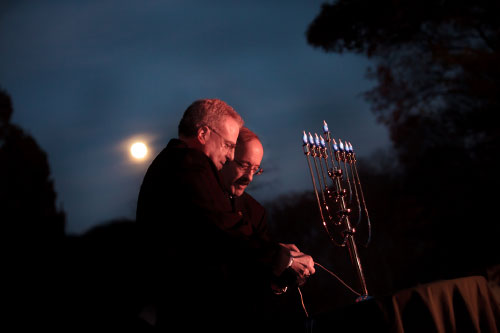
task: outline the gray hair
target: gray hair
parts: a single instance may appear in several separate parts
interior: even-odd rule
[[[224,119],[226,117],[231,117],[238,123],[240,128],[242,127],[244,122],[241,116],[230,106],[225,102],[219,99],[201,99],[194,102],[186,109],[178,126],[178,136],[192,137],[196,136],[198,128],[202,126],[207,126],[218,129],[220,124]]]

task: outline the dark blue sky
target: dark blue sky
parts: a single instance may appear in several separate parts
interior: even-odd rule
[[[327,121],[334,137],[350,140],[360,157],[368,157],[374,151],[388,144],[386,128],[377,124],[361,94],[374,84],[363,76],[370,63],[365,58],[348,54],[328,54],[307,44],[305,33],[309,24],[319,12],[322,1],[151,1],[98,0],[92,1],[69,1],[46,1],[8,2],[0,7],[0,85],[11,95],[14,105],[13,122],[31,134],[48,155],[58,199],[67,214],[67,233],[81,233],[98,224],[120,217],[134,218],[136,200],[142,178],[151,159],[142,163],[130,161],[127,145],[137,137],[149,142],[152,159],[176,133],[177,124],[187,106],[197,98],[220,98],[232,105],[244,118],[247,125],[261,137],[266,151],[263,162],[264,172],[248,190],[259,200],[264,201],[292,191],[313,190],[301,145],[302,131],[321,131],[323,119]]]

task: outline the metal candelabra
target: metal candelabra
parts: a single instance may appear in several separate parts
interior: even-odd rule
[[[351,261],[356,271],[362,289],[362,293],[358,300],[366,299],[368,295],[365,279],[356,244],[354,237],[357,227],[362,220],[366,220],[368,231],[367,246],[371,237],[371,224],[361,185],[356,163],[356,156],[351,143],[339,139],[339,144],[332,137],[325,120],[322,135],[303,132],[303,150],[306,157],[317,202],[323,226],[328,235],[335,245],[348,248]],[[353,227],[351,218],[357,214],[357,221]],[[353,212],[352,206],[356,206]]]

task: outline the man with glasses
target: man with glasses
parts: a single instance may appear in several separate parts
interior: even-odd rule
[[[246,217],[234,211],[222,188],[218,172],[228,162],[233,161],[237,139],[243,121],[237,112],[225,102],[217,99],[204,99],[193,102],[185,111],[178,127],[179,138],[170,140],[167,146],[161,151],[148,168],[139,192],[136,219],[143,233],[143,261],[139,279],[145,289],[143,302],[156,311],[153,317],[150,312],[143,315],[156,329],[165,330],[180,325],[182,331],[243,331],[241,319],[248,317],[235,305],[239,298],[239,291],[246,287],[233,273],[230,267],[249,265],[256,261],[261,264],[254,267],[258,270],[272,260],[282,260],[275,265],[278,274],[286,269],[289,262],[289,250],[271,243],[265,243],[248,233]]]
[[[194,102],[186,109],[178,126],[178,139],[171,139],[168,144],[154,159],[147,171],[139,192],[136,215],[136,219],[142,233],[144,276],[141,280],[145,287],[143,303],[155,309],[156,314],[150,323],[159,330],[166,329],[180,322],[183,330],[198,329],[202,322],[207,328],[216,326],[218,319],[212,309],[218,309],[221,304],[216,297],[224,300],[224,295],[218,295],[222,286],[220,276],[222,259],[218,254],[230,238],[228,230],[241,220],[240,216],[231,212],[231,208],[221,188],[218,177],[218,172],[226,162],[234,159],[234,150],[239,131],[243,124],[242,117],[230,106],[220,99],[202,99]]]
[[[252,196],[245,192],[248,185],[253,181],[253,177],[260,175],[264,172],[260,165],[264,154],[263,147],[257,135],[246,127],[241,127],[233,160],[226,163],[220,172],[223,187],[230,201],[234,212],[245,217],[243,226],[239,229],[244,234],[265,244],[273,243],[268,234],[268,227],[265,209]],[[282,318],[272,318],[280,309],[270,309],[270,305],[280,304],[272,301],[275,297],[271,293],[281,294],[286,291],[288,287],[294,287],[303,285],[307,277],[315,273],[314,262],[311,256],[303,253],[293,244],[279,244],[285,251],[277,252],[286,257],[289,263],[287,271],[283,272],[280,259],[270,260],[267,271],[263,270],[260,276],[254,273],[245,274],[245,270],[259,271],[248,264],[244,265],[240,271],[239,281],[245,281],[245,296],[240,296],[240,301],[245,301],[255,307],[257,314],[260,306],[260,319],[266,320],[283,329],[283,317],[288,318],[287,323],[291,325],[292,314],[280,314]],[[296,329],[300,331],[300,326],[296,324]],[[257,278],[260,283],[254,283]]]

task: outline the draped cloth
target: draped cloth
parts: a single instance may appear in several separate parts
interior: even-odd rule
[[[372,298],[349,306],[316,316],[311,323],[315,332],[325,332],[329,331],[344,332],[372,331],[389,332],[490,332],[495,333],[500,331],[500,310],[486,279],[482,276],[470,276],[453,279],[437,281],[419,285],[384,296]]]
[[[413,288],[400,291],[391,297],[392,309],[386,305],[393,312],[394,324],[394,332],[411,332],[415,331],[438,332],[497,332],[500,328],[500,311],[491,291],[485,278],[481,276],[470,276],[449,280],[444,280],[417,286]]]

